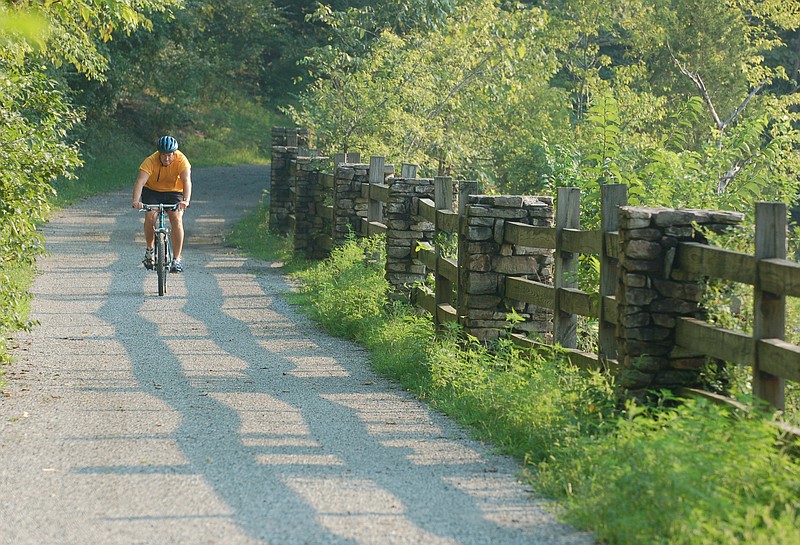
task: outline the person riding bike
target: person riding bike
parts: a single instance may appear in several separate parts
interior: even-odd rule
[[[133,188],[132,207],[136,209],[142,209],[144,205],[171,204],[179,204],[179,209],[167,211],[171,226],[171,241],[174,255],[169,272],[179,273],[183,271],[181,256],[184,238],[183,217],[184,210],[189,207],[192,192],[191,167],[189,160],[178,148],[178,142],[174,137],[166,135],[159,138],[156,152],[144,159],[139,168],[139,172]],[[154,227],[157,210],[146,213],[144,225],[146,248],[143,263],[148,270],[154,269],[154,250],[155,236]]]

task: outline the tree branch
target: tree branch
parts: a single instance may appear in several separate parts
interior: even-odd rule
[[[672,55],[672,57],[674,62],[682,74],[686,75],[695,85],[697,87],[706,103],[717,127],[720,132],[724,130],[727,123],[722,122],[717,113],[707,89],[699,74],[690,71]]]

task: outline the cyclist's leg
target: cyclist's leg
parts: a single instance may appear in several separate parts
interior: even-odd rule
[[[154,231],[156,219],[158,212],[154,210],[145,213],[144,231],[144,235],[147,249],[151,249],[154,247],[155,235]],[[159,192],[154,191],[146,187],[143,187],[142,192],[141,200],[144,204],[155,205],[162,203],[162,198]]]
[[[173,257],[174,261],[180,261],[184,239],[183,216],[183,210],[167,211],[171,226],[171,238]],[[179,192],[164,193],[165,204],[177,204],[183,200],[183,194]]]
[[[184,240],[183,215],[183,210],[177,210],[175,211],[168,211],[168,215],[171,223],[171,238],[173,255],[173,259],[180,260]]]
[[[154,266],[154,254],[155,234],[154,230],[157,216],[157,211],[145,212],[144,226],[143,226],[146,249],[143,261],[145,268],[152,270]],[[158,204],[159,200],[158,193],[153,191],[148,188],[143,188],[142,195],[142,202],[149,205]]]

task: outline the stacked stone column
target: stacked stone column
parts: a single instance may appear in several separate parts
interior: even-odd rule
[[[699,370],[705,363],[705,357],[674,353],[677,317],[703,318],[704,312],[699,304],[704,292],[704,286],[696,280],[683,278],[673,265],[678,242],[706,242],[695,226],[703,227],[719,232],[741,222],[743,217],[740,213],[637,207],[620,207],[620,221],[619,230],[621,249],[617,289],[618,315],[617,337],[620,363],[620,386],[634,396],[644,395],[648,390],[699,385]]]
[[[341,163],[335,169],[333,202],[334,210],[334,221],[332,235],[334,245],[342,245],[352,233],[358,232],[362,218],[366,218],[368,213],[368,200],[362,197],[362,184],[369,182],[369,165],[358,163]]]
[[[460,270],[460,288],[464,291],[459,298],[459,313],[466,332],[482,340],[496,339],[507,326],[507,314],[512,307],[527,320],[517,327],[529,334],[546,336],[552,332],[552,311],[516,301],[507,301],[504,296],[506,278],[511,277],[522,277],[545,283],[552,283],[553,250],[530,248],[509,244],[504,241],[505,221],[511,221],[545,227],[552,227],[554,213],[552,197],[471,195],[467,198],[466,215],[461,236],[466,238],[460,246],[466,253],[460,261],[466,266]]]
[[[324,200],[324,194],[320,181],[320,173],[328,164],[328,157],[297,157],[289,169],[294,181],[293,209],[295,218],[294,233],[294,251],[303,253],[306,257],[319,259],[327,256],[327,249],[323,241],[326,230],[326,223],[321,212]]]
[[[298,146],[308,146],[310,137],[307,129],[288,129],[284,127],[272,127],[272,151],[270,185],[270,205],[269,230],[281,234],[289,234],[291,230],[289,219],[294,211],[291,191],[293,180],[289,173],[290,166],[298,155]]]
[[[434,193],[433,179],[399,178],[389,178],[389,200],[386,204],[386,222],[387,226],[386,241],[387,256],[386,265],[386,278],[397,292],[409,292],[412,285],[417,282],[424,282],[426,274],[425,266],[413,258],[413,250],[420,241],[433,242],[436,227],[431,223],[415,216],[420,198],[433,199]]]

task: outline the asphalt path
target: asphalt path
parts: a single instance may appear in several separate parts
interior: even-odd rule
[[[357,345],[322,334],[281,297],[292,289],[276,264],[254,260],[223,246],[223,236],[243,213],[257,205],[267,184],[268,167],[236,167],[195,170],[192,206],[186,215],[185,273],[169,275],[168,294],[158,298],[155,273],[143,270],[142,215],[130,208],[130,190],[92,198],[56,214],[44,229],[48,254],[40,260],[31,316],[39,325],[15,337],[15,363],[6,370],[8,383],[0,396],[0,545],[82,544],[259,544],[282,545],[305,544],[590,544],[592,538],[556,521],[547,502],[533,498],[517,477],[520,466],[470,438],[469,433],[369,370],[367,355]]]

